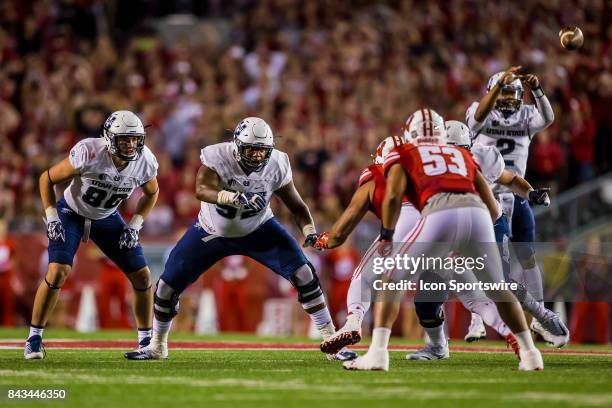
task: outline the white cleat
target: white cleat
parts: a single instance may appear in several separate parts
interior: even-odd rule
[[[361,339],[361,320],[355,314],[350,314],[347,318],[345,325],[338,331],[332,335],[326,338],[321,342],[320,347],[321,351],[329,354],[338,353],[346,347],[358,343]]]
[[[538,334],[550,345],[557,348],[560,348],[566,345],[569,341],[569,331],[565,324],[562,321],[559,315],[549,310],[547,310],[544,318],[537,320],[534,318],[531,323],[530,327],[532,331]]]
[[[129,360],[153,360],[168,359],[168,350],[167,343],[163,343],[151,342],[148,346],[144,347],[138,349],[124,354],[125,358]]]
[[[468,331],[464,339],[468,342],[472,342],[477,341],[481,339],[486,339],[486,330],[481,316],[475,313],[471,313],[471,322]]]
[[[343,363],[343,367],[348,370],[356,370],[379,371],[389,371],[389,354],[387,350],[379,350],[374,352],[370,350],[367,353],[351,361],[345,362]]]
[[[524,350],[520,349],[520,355],[519,370],[524,371],[541,371],[544,369],[544,365],[543,360],[541,354],[538,349]]]
[[[417,351],[411,354],[406,355],[406,359],[411,360],[445,360],[449,359],[449,351],[448,344],[440,345],[435,345],[428,343],[424,348]]]

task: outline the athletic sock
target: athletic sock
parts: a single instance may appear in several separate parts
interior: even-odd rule
[[[514,334],[517,341],[521,350],[529,350],[536,349],[531,334],[529,330],[527,330],[522,332]]]
[[[30,325],[29,334],[28,338],[29,338],[33,336],[38,335],[42,337],[44,329],[44,327],[40,326]]]
[[[382,327],[374,329],[372,333],[372,339],[371,344],[369,349],[375,351],[385,351],[387,350],[391,333],[391,329]]]
[[[524,280],[527,291],[531,294],[535,301],[539,302],[543,302],[543,294],[542,279],[541,272],[537,264],[532,268],[524,269]]]
[[[172,324],[172,320],[166,322],[160,321],[154,317],[153,322],[153,329],[152,340],[159,343],[167,343],[168,338],[168,334],[170,330]]]
[[[428,336],[431,344],[438,346],[442,346],[447,344],[447,339],[444,330],[444,324],[440,324],[439,326],[431,328],[424,328],[424,329]]]
[[[503,321],[498,311],[496,306],[494,302],[488,301],[479,301],[474,303],[470,309],[472,312],[478,314],[486,325],[492,328],[503,337],[505,337],[512,332]]]
[[[152,329],[150,328],[138,328],[137,331],[138,337],[138,341],[139,343],[144,339],[152,336]]]
[[[365,293],[362,293],[362,283],[361,274],[353,279],[351,281],[347,294],[347,309],[349,313],[358,316],[361,321],[366,313],[370,306],[370,302],[364,300]]]
[[[310,301],[302,303],[302,307],[306,310],[319,307],[322,305],[323,307],[316,311],[311,313],[307,312],[313,323],[317,329],[323,328],[331,323],[332,321],[331,315],[325,301],[325,297],[321,295],[316,298]]]

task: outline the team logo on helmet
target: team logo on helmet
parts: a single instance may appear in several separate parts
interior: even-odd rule
[[[234,153],[235,157],[243,168],[249,171],[254,172],[262,170],[268,162],[271,156],[274,146],[274,137],[271,128],[263,119],[255,117],[249,117],[242,120],[237,126],[234,132],[234,142],[236,147]],[[256,158],[248,151],[253,149],[260,149],[264,152],[262,156]]]
[[[112,154],[124,160],[129,161],[137,160],[140,156],[144,147],[145,132],[144,127],[137,115],[130,111],[124,110],[114,112],[108,117],[103,126],[102,135],[106,143],[108,151]],[[137,137],[136,146],[132,154],[121,149],[120,140],[126,137]]]
[[[376,154],[373,160],[375,164],[383,164],[387,156],[393,149],[402,145],[405,143],[401,137],[397,136],[391,136],[384,139],[377,147]]]

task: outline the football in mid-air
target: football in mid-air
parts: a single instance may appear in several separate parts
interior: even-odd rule
[[[584,37],[581,29],[575,26],[569,26],[561,29],[559,33],[559,37],[562,47],[568,50],[575,50],[583,46],[584,41]]]

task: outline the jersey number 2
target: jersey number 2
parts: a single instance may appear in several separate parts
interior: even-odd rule
[[[431,176],[436,176],[448,172],[466,177],[467,175],[467,168],[463,156],[460,151],[453,147],[447,146],[421,146],[418,148],[423,164],[423,168],[426,175]],[[450,163],[446,162],[445,156],[450,158]]]
[[[82,198],[84,202],[94,207],[99,207],[102,202],[107,196],[107,192],[103,190],[93,187],[89,187],[86,191]],[[128,197],[128,194],[113,194],[104,204],[103,208],[109,209],[113,208],[119,205],[122,201]]]

